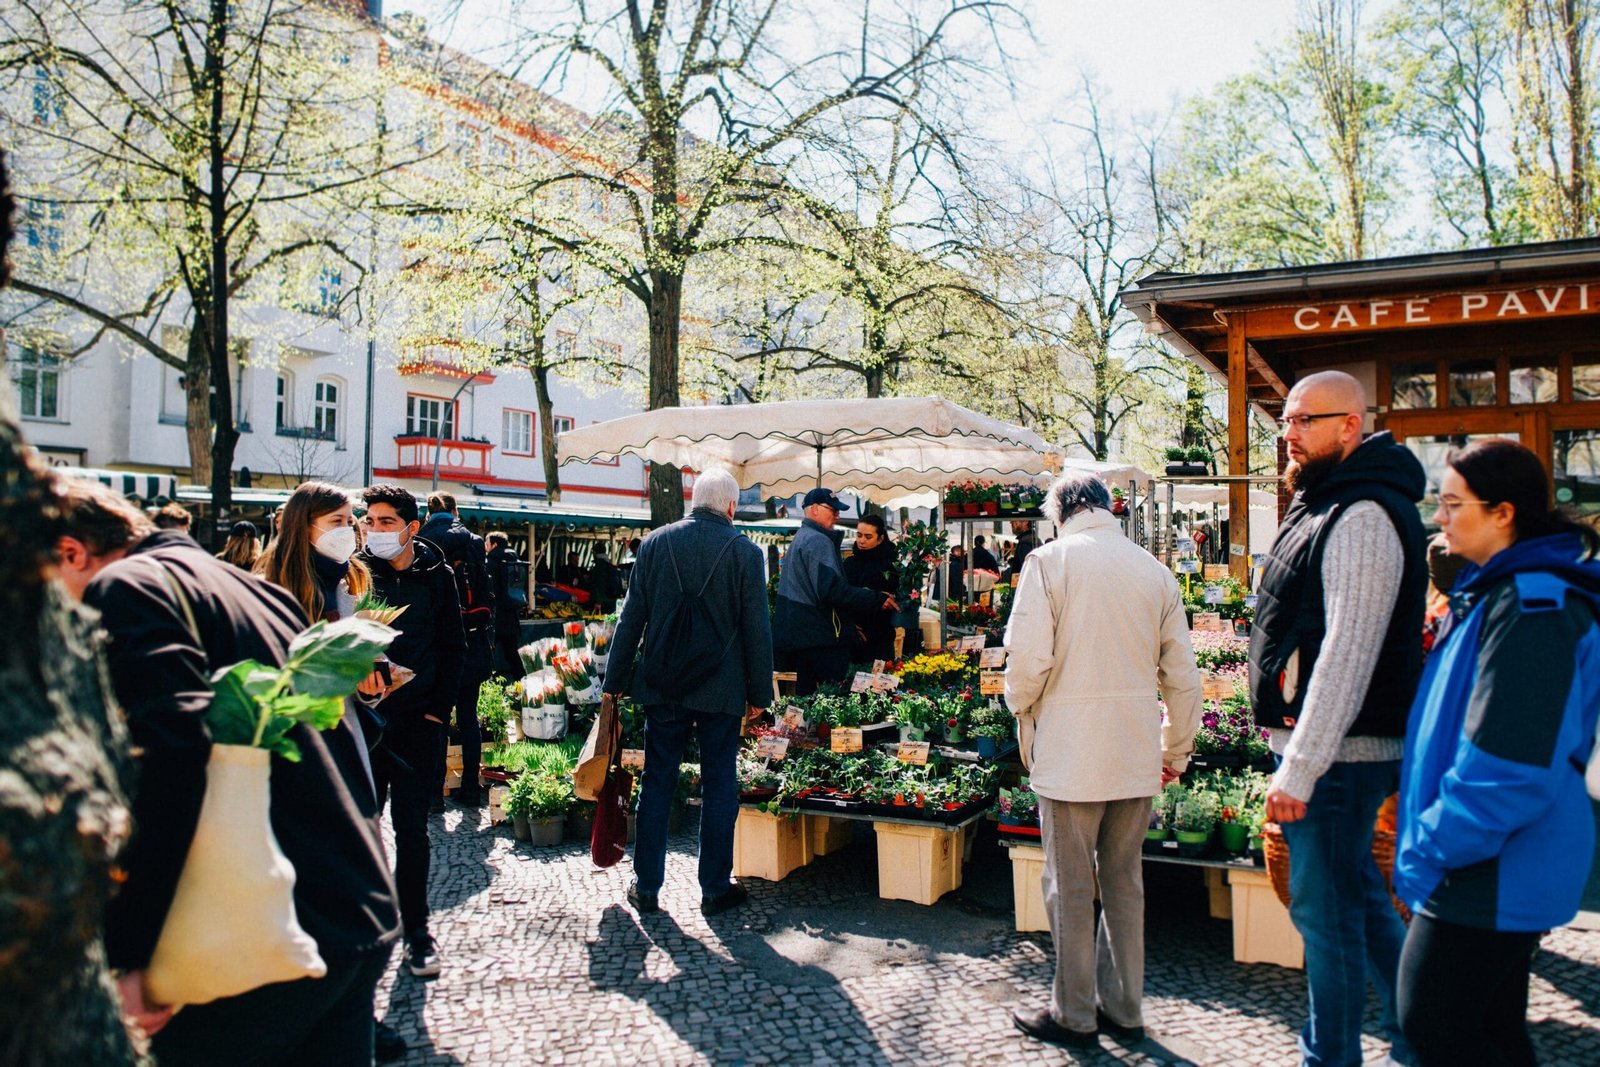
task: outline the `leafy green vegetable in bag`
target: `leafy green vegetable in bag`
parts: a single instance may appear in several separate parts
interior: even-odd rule
[[[344,711],[344,701],[372,671],[376,660],[399,634],[391,627],[368,619],[353,617],[330,623],[318,622],[293,639],[283,667],[274,668],[250,659],[216,671],[210,680],[215,695],[207,719],[214,743],[261,747],[297,763],[301,753],[287,733],[301,723],[320,731],[338,726]]]

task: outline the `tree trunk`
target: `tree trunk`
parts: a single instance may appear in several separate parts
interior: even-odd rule
[[[541,336],[534,344],[541,350],[535,365],[529,369],[535,387],[540,431],[540,446],[546,483],[547,500],[553,504],[560,500],[561,490],[556,449],[556,436],[553,424],[553,403],[549,388],[549,368],[543,365],[542,354],[543,341]]]
[[[209,304],[196,303],[196,333],[203,322],[209,326],[208,344],[212,375],[214,431],[212,435],[210,482],[213,514],[211,526],[195,531],[201,544],[211,548],[215,532],[230,525],[231,495],[231,468],[239,435],[235,425],[229,360],[230,342],[229,309],[230,289],[229,224],[227,208],[229,137],[223,116],[227,101],[224,84],[228,23],[234,16],[231,0],[212,0],[206,47],[206,90],[209,94],[208,155],[209,262],[207,266]]]
[[[649,410],[679,405],[679,320],[681,311],[683,280],[682,273],[657,268],[651,271],[651,298],[649,306],[650,347],[649,360]],[[669,464],[652,464],[650,468],[649,497],[652,525],[659,526],[675,522],[684,516],[683,482],[680,468]]]
[[[191,467],[191,482],[200,485],[211,485],[214,455],[212,444],[212,404],[211,389],[212,367],[208,345],[200,324],[197,320],[189,333],[186,349],[186,367],[183,380],[185,393],[186,429]]]
[[[0,418],[0,529],[6,550],[0,554],[0,611],[22,627],[0,650],[0,763],[7,785],[0,793],[0,1063],[28,1067],[64,1064],[129,1065],[140,1061],[120,1020],[119,1002],[106,963],[101,917],[114,888],[114,862],[129,837],[130,817],[124,787],[126,734],[120,717],[108,713],[108,682],[92,624],[66,605],[59,588],[47,582],[41,569],[55,538],[55,521],[44,509],[53,497],[44,470],[24,455],[17,425]],[[0,405],[10,411],[9,392],[0,381]]]

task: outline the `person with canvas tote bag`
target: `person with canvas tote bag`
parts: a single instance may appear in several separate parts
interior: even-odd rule
[[[201,816],[213,746],[207,724],[213,671],[250,659],[277,666],[308,621],[289,593],[216,559],[181,532],[156,532],[145,516],[102,485],[74,481],[63,500],[64,530],[55,547],[58,579],[72,595],[97,611],[108,636],[107,657],[113,688],[127,716],[140,782],[132,798],[134,836],[123,863],[125,879],[106,916],[107,956],[118,977],[125,1017],[151,1037],[151,1050],[162,1067],[186,1064],[358,1064],[372,1061],[374,991],[399,933],[398,910],[379,833],[374,790],[364,764],[361,725],[352,714],[324,733],[299,724],[288,733],[300,751],[300,761],[270,760],[270,831],[293,869],[293,925],[310,944],[297,947],[293,928],[280,932],[291,948],[310,947],[303,978],[278,981],[176,1011],[151,993],[146,978],[176,896]]]

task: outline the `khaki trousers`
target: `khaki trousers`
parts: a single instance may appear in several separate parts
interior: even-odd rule
[[[1150,797],[1098,802],[1062,802],[1039,797],[1045,863],[1041,885],[1056,955],[1056,970],[1051,1002],[1051,1016],[1061,1025],[1080,1032],[1095,1031],[1097,1005],[1113,1022],[1126,1026],[1142,1026],[1142,999],[1144,975],[1144,895],[1142,879],[1142,846],[1151,808]],[[1097,926],[1094,911],[1097,883],[1102,908]]]

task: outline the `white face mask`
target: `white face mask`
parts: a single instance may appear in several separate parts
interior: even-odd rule
[[[399,556],[405,550],[405,543],[398,532],[390,532],[374,531],[367,534],[365,544],[366,551],[376,558],[387,560],[392,560]]]
[[[315,539],[313,547],[321,555],[339,563],[347,562],[356,549],[357,538],[354,528],[349,526],[338,526],[325,531]]]

